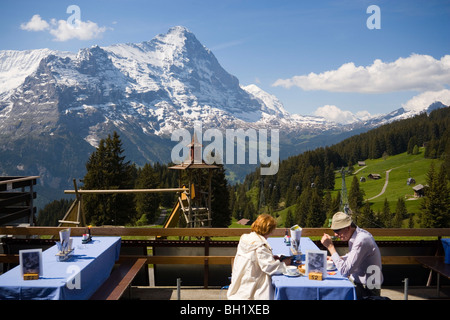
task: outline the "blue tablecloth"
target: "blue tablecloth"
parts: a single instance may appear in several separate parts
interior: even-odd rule
[[[87,244],[82,244],[81,237],[73,237],[73,256],[64,262],[57,261],[56,253],[58,252],[56,245],[46,250],[42,253],[43,275],[37,280],[23,280],[20,271],[20,265],[14,268],[0,276],[0,299],[28,300],[32,299],[37,300],[82,300],[89,299],[93,294],[109,276],[112,269],[120,254],[121,242],[121,237],[93,237],[92,241]]]
[[[450,264],[450,238],[443,238],[445,239],[441,239],[443,246],[445,254],[445,258],[444,260],[446,264]]]
[[[275,300],[356,300],[356,294],[354,286],[352,282],[338,272],[334,275],[327,275],[326,279],[320,281],[316,280],[309,280],[307,276],[291,277],[283,275],[272,275],[272,281],[275,291]],[[290,247],[286,246],[283,238],[269,238],[268,241],[272,248],[275,255],[290,255]],[[302,237],[300,243],[301,252],[304,253],[309,250],[320,250],[309,238]]]

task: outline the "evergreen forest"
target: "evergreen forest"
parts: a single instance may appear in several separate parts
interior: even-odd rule
[[[308,151],[281,161],[278,173],[274,175],[261,176],[258,169],[246,176],[243,182],[232,186],[227,183],[224,166],[214,171],[213,178],[212,221],[213,227],[229,227],[233,221],[244,219],[254,220],[258,214],[265,212],[277,217],[280,227],[287,227],[297,224],[303,227],[328,227],[330,216],[338,211],[349,210],[357,224],[364,227],[450,227],[450,158],[450,136],[449,132],[450,108],[447,107],[382,126],[349,138],[337,144]],[[82,180],[84,189],[120,189],[169,188],[178,187],[179,182],[187,179],[174,170],[168,169],[172,164],[148,164],[139,168],[125,159],[120,136],[115,132],[100,142],[96,151],[91,154],[86,164],[87,173]],[[400,194],[393,205],[380,196],[378,205],[367,199],[364,189],[368,185],[356,176],[362,162],[386,161],[398,157],[406,159],[402,154],[411,155],[412,159],[427,159],[421,165],[426,172],[424,184],[425,196],[418,199],[412,212],[408,212],[408,198]],[[171,209],[176,199],[173,193],[118,195],[91,195],[84,202],[88,223],[95,225],[150,225],[156,222],[163,207]],[[70,204],[69,200],[59,200],[51,203],[39,211],[38,225],[57,225],[57,221],[62,218]]]

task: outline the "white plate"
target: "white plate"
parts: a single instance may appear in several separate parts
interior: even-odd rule
[[[301,275],[301,274],[299,271],[297,274],[293,275],[289,274],[286,272],[282,274],[289,277],[297,277]]]

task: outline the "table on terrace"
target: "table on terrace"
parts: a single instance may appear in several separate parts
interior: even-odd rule
[[[58,250],[56,245],[46,250],[42,254],[43,275],[37,280],[23,280],[21,275],[20,266],[14,268],[0,276],[0,300],[31,300],[88,300],[110,275],[112,268],[119,257],[121,245],[121,237],[93,237],[91,242],[83,245],[81,237],[73,237],[73,245],[74,251],[72,256],[67,261],[58,261],[56,256]]]
[[[308,276],[290,277],[282,275],[272,275],[272,281],[275,291],[275,300],[356,300],[356,293],[354,285],[347,277],[343,277],[337,270],[335,275],[329,275],[323,280],[309,280]],[[291,255],[290,247],[285,244],[283,238],[269,238],[268,241],[272,248],[275,255]],[[300,247],[302,254],[306,253],[309,249],[315,251],[320,250],[308,237],[302,237],[300,241]]]

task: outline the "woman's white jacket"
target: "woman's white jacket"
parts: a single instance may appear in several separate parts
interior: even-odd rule
[[[252,231],[250,234],[243,234],[240,239],[237,250],[232,269],[232,279],[227,294],[228,300],[268,300],[273,299],[273,288],[271,280],[271,275],[276,274],[283,273],[287,270],[285,263],[274,259],[272,250],[266,239],[262,236]]]

